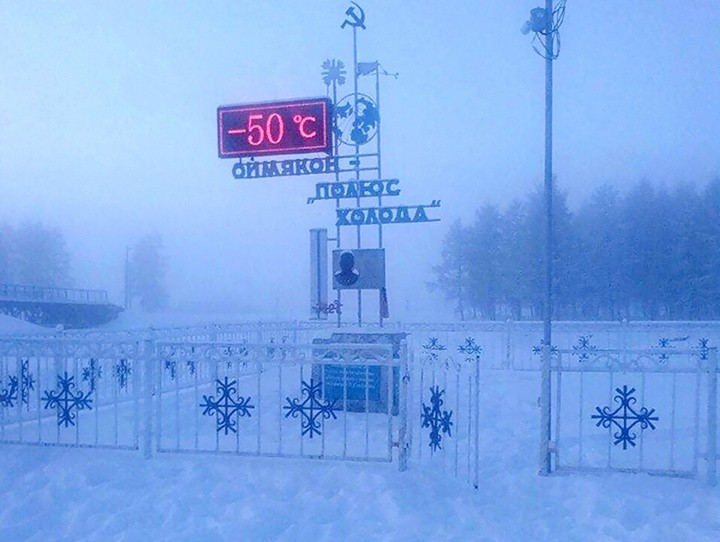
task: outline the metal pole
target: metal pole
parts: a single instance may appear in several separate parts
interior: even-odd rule
[[[553,193],[552,178],[552,104],[554,39],[553,32],[553,0],[545,0],[546,32],[545,73],[545,169],[544,188],[546,207],[545,272],[544,335],[542,354],[543,362],[541,380],[541,445],[540,474],[545,475],[549,474],[551,470],[550,443],[552,435],[550,410],[551,406],[551,377],[550,373],[552,349],[552,269],[553,243],[553,218],[552,197]]]
[[[717,462],[718,458],[717,443],[717,408],[718,352],[716,348],[711,348],[708,354],[708,409],[707,416],[708,434],[707,457],[707,469],[706,478],[708,486],[715,486],[717,483]]]
[[[129,277],[129,264],[130,246],[126,246],[125,260],[124,265],[124,307],[127,311],[131,306],[130,278]]]
[[[354,114],[357,115],[358,97],[358,85],[357,52],[357,26],[353,26],[353,71],[354,93]],[[357,292],[357,318],[358,326],[362,326],[362,290],[358,289]],[[354,159],[355,163],[355,178],[360,179],[359,162],[359,145],[355,144],[355,155]],[[361,226],[357,225],[357,248],[361,248]],[[356,203],[359,208],[360,206],[360,197],[358,196]]]

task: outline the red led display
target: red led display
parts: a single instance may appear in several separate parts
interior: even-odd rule
[[[247,156],[276,155],[325,152],[330,155],[332,148],[331,125],[331,101],[327,98],[308,99],[266,103],[225,106],[218,107],[218,145],[220,158],[233,158]]]

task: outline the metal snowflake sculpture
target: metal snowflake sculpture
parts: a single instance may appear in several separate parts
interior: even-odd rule
[[[638,401],[633,395],[635,388],[630,389],[625,385],[621,388],[615,388],[617,394],[613,401],[621,403],[614,411],[609,407],[596,407],[597,414],[592,415],[591,419],[597,419],[596,427],[613,428],[618,429],[613,433],[614,445],[622,444],[623,450],[627,450],[627,445],[635,446],[638,435],[633,429],[639,424],[641,430],[649,428],[656,430],[653,422],[657,422],[659,418],[654,415],[655,409],[649,410],[643,406],[638,412],[632,406]]]
[[[572,346],[573,353],[571,354],[578,357],[579,362],[589,361],[591,353],[597,350],[597,346],[590,344],[590,340],[593,335],[585,335],[578,338],[578,344]]]
[[[50,390],[44,392],[43,400],[45,403],[44,408],[57,409],[58,426],[63,425],[67,427],[75,424],[77,412],[85,409],[92,410],[92,405],[91,391],[86,393],[81,390],[73,391],[76,387],[73,376],[68,376],[66,371],[63,376],[58,375],[57,378],[58,391]]]
[[[439,357],[439,352],[446,350],[446,346],[440,343],[438,337],[428,337],[428,343],[422,346],[422,348],[426,354],[428,360],[433,361],[437,361]]]
[[[15,403],[17,400],[18,386],[18,382],[17,377],[13,376],[8,376],[8,385],[0,391],[0,405],[4,407],[14,407]]]
[[[115,365],[114,370],[115,375],[119,385],[121,389],[126,388],[128,382],[128,378],[132,373],[132,368],[126,359],[123,358]]]
[[[442,396],[446,390],[440,390],[439,386],[429,387],[431,394],[430,400],[431,406],[427,406],[423,401],[422,407],[423,411],[421,416],[422,420],[422,428],[430,428],[430,440],[429,445],[432,451],[435,451],[442,448],[441,444],[442,440],[442,432],[451,438],[451,427],[453,423],[451,419],[453,411],[442,410],[441,408],[444,402]]]
[[[321,435],[321,419],[338,419],[334,411],[336,400],[331,400],[321,401],[321,383],[319,380],[316,384],[311,377],[309,384],[301,380],[301,393],[305,398],[301,401],[297,398],[292,399],[285,397],[288,404],[283,407],[286,411],[285,418],[291,417],[296,418],[300,416],[302,420],[301,425],[301,436],[308,434],[310,439],[315,435]]]
[[[323,81],[328,87],[334,82],[338,85],[344,85],[346,78],[346,72],[344,63],[342,61],[333,59],[332,60],[328,59],[322,63],[322,71]]]
[[[98,364],[97,359],[91,358],[88,366],[82,369],[82,380],[90,383],[90,391],[93,392],[95,391],[95,387],[96,381],[102,377],[102,367]]]
[[[237,418],[251,415],[250,409],[254,409],[256,407],[250,404],[251,397],[244,398],[237,395],[237,380],[231,380],[230,382],[226,376],[223,381],[216,379],[216,390],[219,395],[217,399],[207,395],[203,395],[203,401],[200,405],[203,409],[203,415],[211,416],[216,415],[216,432],[224,431],[225,436],[230,432],[237,433]]]
[[[479,356],[482,352],[482,347],[476,344],[474,338],[468,337],[463,344],[458,347],[459,352],[466,355],[468,360],[472,360],[473,357]]]

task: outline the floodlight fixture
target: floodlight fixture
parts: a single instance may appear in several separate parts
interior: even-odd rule
[[[526,35],[531,31],[538,33],[546,33],[550,25],[548,24],[547,9],[539,7],[531,10],[529,20],[525,22],[521,29],[521,32]]]

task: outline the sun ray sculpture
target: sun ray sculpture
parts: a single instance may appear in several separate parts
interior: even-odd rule
[[[310,439],[315,435],[321,435],[321,420],[334,419],[338,419],[334,411],[336,400],[321,401],[321,381],[316,382],[311,378],[309,384],[301,380],[301,385],[302,395],[306,397],[301,401],[297,398],[292,399],[285,397],[288,404],[283,407],[286,411],[285,418],[291,417],[296,418],[300,416],[302,420],[301,425],[301,436],[308,434]]]
[[[199,405],[204,409],[202,414],[209,416],[216,415],[216,432],[224,431],[225,436],[230,432],[237,433],[237,418],[246,416],[251,417],[250,409],[254,409],[256,407],[250,404],[251,397],[245,398],[237,395],[237,380],[228,380],[225,376],[223,381],[216,379],[216,390],[219,395],[217,399],[207,395],[203,395],[203,402]]]
[[[63,376],[58,375],[57,378],[58,391],[52,390],[46,390],[42,399],[45,403],[44,408],[57,409],[58,426],[63,425],[67,427],[75,424],[77,412],[85,409],[92,410],[92,392],[85,393],[81,390],[73,391],[76,386],[74,380],[74,376],[69,376],[66,371]]]
[[[614,410],[607,406],[602,408],[596,407],[597,414],[592,415],[591,419],[597,419],[596,427],[613,428],[618,429],[613,433],[614,445],[622,444],[623,450],[627,450],[627,445],[635,446],[638,435],[633,429],[639,424],[641,430],[649,428],[656,430],[653,422],[657,422],[659,418],[654,415],[655,409],[649,410],[643,406],[638,412],[632,406],[638,401],[633,395],[635,388],[630,389],[625,385],[621,388],[616,388],[617,395],[613,399],[621,404]]]
[[[441,408],[444,402],[442,396],[446,390],[440,390],[438,386],[430,387],[431,396],[430,399],[431,406],[427,406],[424,402],[422,405],[422,428],[430,428],[430,440],[429,445],[432,451],[435,451],[442,448],[441,444],[442,440],[442,432],[451,438],[451,427],[453,423],[451,419],[453,411],[442,410]]]

